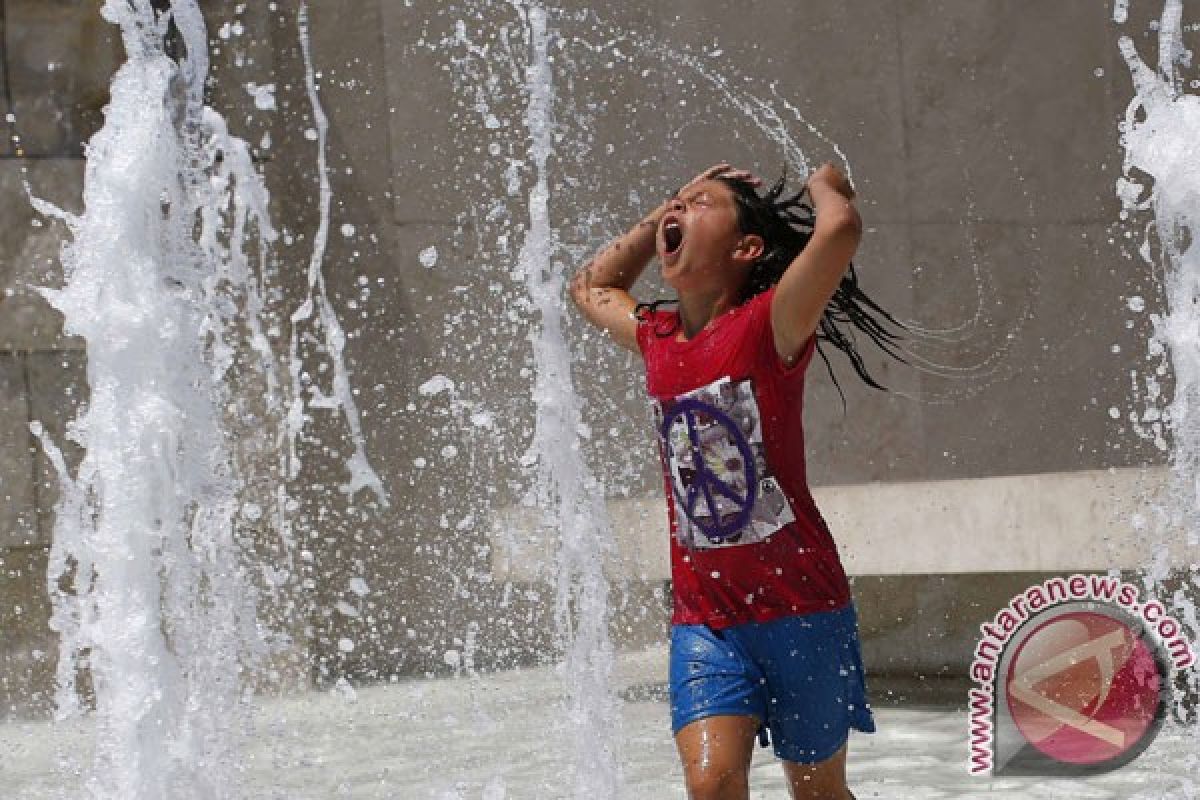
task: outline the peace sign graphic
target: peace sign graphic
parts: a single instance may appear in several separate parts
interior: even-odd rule
[[[751,519],[758,492],[758,476],[753,451],[735,420],[718,408],[694,398],[681,398],[665,414],[661,431],[671,466],[671,478],[677,504],[691,523],[713,542],[723,542],[741,533]],[[685,426],[687,434],[686,452],[676,452],[671,432],[678,425]],[[716,472],[710,459],[715,457],[728,471],[740,469],[741,473],[732,481]]]

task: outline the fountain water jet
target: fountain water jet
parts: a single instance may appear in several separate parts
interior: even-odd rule
[[[1122,218],[1128,220],[1150,215],[1139,251],[1145,263],[1156,267],[1154,244],[1162,270],[1166,312],[1153,316],[1154,330],[1148,348],[1151,359],[1159,362],[1159,368],[1144,376],[1150,407],[1131,411],[1134,430],[1154,439],[1165,449],[1164,433],[1170,431],[1170,458],[1174,489],[1168,508],[1158,510],[1165,530],[1155,531],[1145,575],[1148,590],[1154,591],[1170,578],[1173,538],[1178,534],[1193,551],[1200,543],[1200,397],[1200,319],[1195,306],[1200,293],[1200,146],[1196,135],[1200,128],[1200,95],[1185,92],[1184,68],[1190,66],[1191,54],[1184,45],[1183,0],[1166,0],[1158,25],[1157,70],[1145,63],[1129,35],[1120,36],[1118,46],[1132,76],[1135,94],[1128,104],[1121,127],[1121,142],[1125,151],[1123,173],[1116,187],[1123,206]],[[1186,581],[1192,585],[1178,588],[1169,599],[1170,613],[1187,625],[1193,637],[1200,631],[1200,619],[1188,595],[1200,586],[1200,578],[1193,569]],[[1166,372],[1168,358],[1175,392],[1164,409],[1157,408],[1161,392],[1158,377]],[[1193,669],[1183,673],[1192,699],[1200,693],[1200,676]],[[1113,19],[1122,25],[1128,18],[1129,3],[1119,3]],[[1180,718],[1189,714],[1182,704],[1188,699],[1185,695],[1175,697],[1175,712]],[[1182,517],[1182,528],[1176,527],[1169,518]]]
[[[108,0],[101,13],[121,29],[128,60],[115,75],[104,125],[88,144],[83,213],[77,217],[35,198],[34,207],[67,223],[71,239],[62,249],[64,287],[42,292],[64,316],[64,330],[86,341],[90,400],[67,432],[86,452],[74,476],[56,445],[34,424],[62,486],[47,576],[54,607],[51,624],[60,636],[56,701],[60,719],[81,711],[77,674],[90,672],[96,710],[96,753],[86,787],[95,798],[237,797],[238,748],[247,720],[242,699],[269,655],[292,646],[294,574],[287,483],[300,469],[295,443],[306,406],[297,378],[288,388],[264,327],[264,289],[273,268],[267,191],[244,142],[230,134],[221,115],[203,103],[208,67],[206,27],[195,0],[176,0],[164,11],[147,0]],[[344,336],[324,291],[320,235],[309,266],[309,294],[292,318],[294,331],[318,305],[324,355],[335,365],[332,398],[321,407],[338,409],[348,422],[355,447],[347,493],[369,488],[386,504],[381,484],[367,461],[342,353]],[[252,498],[274,506],[270,520],[281,540],[264,546],[259,533],[264,511]],[[329,191],[321,140],[321,232],[328,229]],[[177,34],[185,55],[176,61],[167,55],[166,40]],[[309,94],[317,119],[322,118],[309,63]],[[236,365],[239,385],[261,385],[261,395],[231,387]],[[294,346],[288,369],[296,379],[302,368]],[[264,620],[263,598],[285,619]]]
[[[567,647],[563,671],[575,745],[574,796],[578,798],[616,798],[619,784],[616,731],[619,718],[610,682],[614,656],[609,634],[608,586],[602,567],[613,548],[601,484],[593,477],[582,455],[580,400],[571,383],[571,354],[563,332],[565,264],[553,254],[553,232],[550,225],[547,163],[552,151],[553,117],[553,80],[548,54],[550,39],[546,11],[535,4],[513,3],[528,27],[530,60],[525,72],[528,97],[525,122],[530,134],[534,181],[529,193],[530,226],[518,257],[518,271],[523,275],[540,324],[533,341],[535,376],[533,397],[536,408],[536,426],[526,461],[536,465],[538,505],[545,512],[548,524],[559,533],[556,620]]]

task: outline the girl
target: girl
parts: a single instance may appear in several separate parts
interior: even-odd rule
[[[875,731],[861,664],[855,607],[833,540],[807,487],[802,426],[803,377],[820,338],[846,352],[859,375],[877,389],[843,326],[851,324],[899,359],[889,345],[896,337],[871,312],[898,324],[859,290],[850,262],[861,238],[861,222],[847,178],[830,164],[815,171],[800,194],[785,196],[783,177],[761,197],[757,177],[723,163],[707,170],[600,253],[572,280],[571,295],[587,320],[645,359],[648,391],[655,403],[670,522],[673,601],[670,664],[671,721],[690,796],[698,800],[748,798],[748,770],[756,734],[782,759],[793,798],[853,799],[844,781],[848,730]],[[647,264],[657,253],[664,281],[678,293],[677,311],[659,310],[661,302],[639,305],[629,293]]]

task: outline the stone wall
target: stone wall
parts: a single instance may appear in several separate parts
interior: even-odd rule
[[[913,367],[868,356],[868,365],[895,393],[874,393],[833,355],[846,406],[818,360],[811,372],[806,421],[811,482],[818,487],[957,481],[1161,465],[1167,456],[1108,413],[1129,408],[1130,371],[1144,370],[1148,314],[1130,314],[1124,298],[1143,295],[1151,312],[1162,302],[1147,268],[1129,258],[1112,186],[1121,166],[1116,123],[1131,92],[1107,9],[1089,0],[1034,4],[1005,0],[813,0],[800,4],[699,0],[686,4],[594,6],[573,2],[557,17],[557,111],[565,133],[551,162],[552,213],[566,249],[583,254],[699,168],[726,157],[772,175],[783,158],[709,78],[727,79],[735,92],[784,100],[844,152],[853,169],[867,231],[857,262],[864,288],[913,328]],[[306,457],[299,528],[319,583],[307,601],[312,680],[445,670],[444,652],[474,641],[480,666],[525,662],[554,652],[546,577],[499,580],[491,535],[519,504],[529,476],[519,462],[530,432],[528,316],[511,271],[531,175],[522,167],[511,197],[495,181],[506,157],[526,149],[520,93],[494,98],[501,128],[491,129],[463,103],[464,79],[448,64],[456,21],[478,38],[506,24],[517,39],[522,29],[508,5],[457,9],[444,3],[322,0],[311,7],[313,54],[331,127],[329,153],[335,200],[325,278],[349,335],[347,349],[372,459],[392,495],[389,510],[357,508],[339,492],[347,433],[338,419],[315,414],[309,431],[331,445]],[[0,143],[0,288],[0,585],[0,709],[43,705],[54,646],[43,587],[54,490],[27,423],[39,419],[58,442],[85,389],[82,351],[30,285],[54,285],[61,226],[34,215],[21,188],[75,209],[82,181],[81,144],[95,129],[121,46],[92,3],[4,0],[3,63],[10,137]],[[212,100],[255,148],[274,199],[283,310],[297,305],[316,221],[316,154],[296,32],[296,2],[236,5],[207,2],[214,56]],[[1045,565],[954,575],[931,547],[922,568],[855,578],[869,668],[878,671],[962,674],[974,626]],[[589,339],[576,318],[568,331],[581,360],[574,379],[587,404],[589,461],[614,497],[657,509],[660,479],[633,360]],[[617,640],[631,645],[661,636],[664,624],[662,575],[626,574],[615,591]],[[486,236],[490,199],[512,224],[508,253]],[[358,618],[335,610],[356,577],[372,589]],[[795,121],[794,133],[815,159],[833,158],[832,148]],[[275,84],[276,110],[257,109],[244,83]],[[418,389],[436,374],[454,380],[455,394],[423,395]],[[708,78],[679,67],[678,53],[705,53]],[[867,533],[836,531],[850,562]],[[626,60],[595,55],[613,31]],[[485,410],[497,428],[474,428],[470,414]],[[912,600],[898,622],[891,602],[897,593]],[[432,246],[439,256],[431,269],[418,256]]]

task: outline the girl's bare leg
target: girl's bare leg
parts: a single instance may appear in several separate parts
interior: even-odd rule
[[[754,716],[722,715],[700,719],[685,726],[676,735],[675,739],[684,769],[688,795],[691,800],[748,800],[748,773],[759,721]]]
[[[794,800],[854,800],[854,794],[846,787],[845,766],[847,746],[843,745],[836,753],[827,760],[813,764],[803,764],[787,761],[783,761],[785,774],[788,780],[791,795]]]

